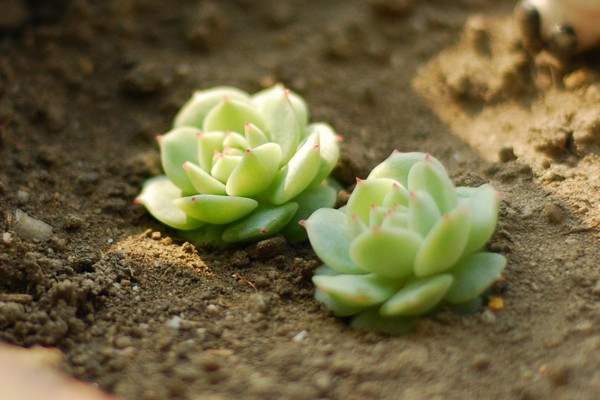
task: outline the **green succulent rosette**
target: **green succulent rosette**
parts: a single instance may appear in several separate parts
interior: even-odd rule
[[[366,180],[359,180],[346,206],[341,209],[323,208],[316,211],[304,223],[311,245],[325,265],[318,268],[313,278],[316,289],[316,298],[321,301],[338,316],[351,318],[351,325],[359,328],[398,334],[408,329],[415,318],[438,309],[443,303],[462,310],[476,303],[487,288],[500,277],[506,263],[505,256],[485,250],[485,246],[495,231],[498,215],[498,193],[489,183],[476,188],[454,186],[442,164],[432,156],[421,153],[402,153],[395,151],[390,157],[373,169]]]
[[[255,241],[280,232],[291,241],[306,240],[306,231],[296,223],[321,207],[333,207],[338,193],[327,178],[337,162],[339,154],[339,138],[331,126],[325,123],[309,123],[309,110],[304,100],[296,94],[278,85],[252,95],[233,87],[217,87],[195,93],[176,115],[172,129],[158,138],[164,175],[151,178],[145,184],[136,202],[144,205],[157,220],[181,231],[184,236],[197,243],[220,244]]]

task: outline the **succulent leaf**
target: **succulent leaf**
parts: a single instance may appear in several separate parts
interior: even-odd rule
[[[269,141],[264,132],[260,130],[257,126],[249,122],[245,124],[245,137],[247,141],[248,148],[252,149],[261,145],[268,143]]]
[[[344,213],[338,210],[326,208],[321,208],[316,211],[305,221],[305,225],[309,239],[317,256],[328,266],[339,273],[349,273],[358,274],[367,272],[358,267],[351,259],[349,250],[352,238],[348,221]]]
[[[481,186],[473,193],[468,202],[472,210],[473,216],[466,246],[465,247],[465,253],[469,253],[481,249],[489,240],[495,231],[498,217],[498,213],[499,199],[498,194],[491,185],[486,184]]]
[[[238,156],[230,155],[222,153],[215,153],[213,165],[210,172],[212,176],[223,183],[226,183],[232,173],[241,161],[243,156]]]
[[[201,221],[212,224],[226,224],[239,219],[247,215],[258,206],[258,202],[253,199],[242,197],[228,196],[208,194],[199,194],[174,200],[174,204],[187,214]]]
[[[451,210],[457,206],[458,201],[454,186],[446,172],[436,167],[431,157],[427,157],[422,161],[416,162],[409,171],[408,180],[408,188],[412,191],[424,190],[432,196],[436,203],[441,213],[444,214]]]
[[[334,275],[336,276],[319,275],[313,276],[313,281],[318,290],[328,295],[336,301],[344,305],[352,307],[361,307],[365,308],[374,305],[379,304],[387,299],[394,294],[397,283],[389,280],[384,280],[375,274],[358,275],[346,274]]]
[[[304,191],[313,180],[317,173],[320,166],[319,143],[319,139],[318,135],[313,135],[306,140],[290,160],[286,166],[281,169],[275,178],[273,184],[266,197],[272,204],[282,204],[290,200]]]
[[[417,277],[424,277],[439,273],[448,269],[457,262],[462,255],[467,241],[471,218],[471,209],[467,206],[459,206],[443,216],[434,227],[430,230],[418,252],[415,259],[414,272]]]
[[[248,103],[232,99],[226,96],[222,100],[222,101],[212,108],[205,117],[202,128],[202,132],[223,131],[230,131],[240,133],[245,131],[244,127],[248,121],[263,130],[265,126],[265,121],[262,115],[260,114]]]
[[[215,131],[213,132],[198,133],[197,145],[198,151],[198,162],[201,168],[206,171],[210,171],[213,165],[213,160],[216,152],[222,152],[224,148],[223,143],[226,137],[226,133],[223,131]]]
[[[355,215],[361,219],[365,224],[369,225],[369,219],[372,205],[382,205],[384,199],[388,193],[396,183],[394,180],[386,178],[378,178],[376,179],[359,180],[347,204],[347,212],[349,216]]]
[[[400,206],[408,207],[409,203],[409,193],[407,189],[399,183],[397,181],[392,187],[390,191],[386,194],[383,200],[382,205],[386,207],[393,208]]]
[[[505,257],[496,253],[483,252],[469,255],[462,260],[449,271],[454,277],[453,283],[446,295],[445,300],[452,303],[465,303],[479,296],[494,282],[499,279],[505,267],[507,262]]]
[[[351,327],[367,331],[374,331],[399,336],[408,333],[414,329],[416,317],[386,317],[381,315],[377,307],[373,307],[358,313],[350,322]]]
[[[353,306],[345,304],[336,300],[330,295],[322,291],[317,288],[315,291],[315,298],[319,301],[325,304],[325,306],[333,312],[336,316],[341,317],[353,315],[365,309],[365,307],[361,306]]]
[[[402,278],[408,276],[412,273],[414,261],[422,241],[421,237],[407,229],[376,226],[362,233],[351,242],[350,249],[350,256],[353,262],[366,271],[373,272],[384,277],[393,278]]]
[[[452,275],[448,274],[441,274],[429,278],[421,279],[412,282],[400,290],[384,303],[379,310],[382,315],[387,316],[415,316],[423,314],[431,310],[440,302],[451,286],[453,281]]]
[[[198,152],[196,143],[197,139],[197,132],[194,128],[183,127],[174,129],[159,137],[158,140],[161,152],[161,162],[165,173],[173,183],[185,193],[193,193],[195,190],[187,175],[186,171],[182,169],[182,165],[187,162],[195,162],[198,158]]]
[[[287,96],[291,105],[300,128],[299,130],[300,134],[299,141],[305,138],[302,134],[305,130],[308,124],[309,114],[308,106],[307,105],[303,98],[290,91],[288,91]],[[283,86],[279,84],[259,92],[252,96],[251,102],[257,107],[260,112],[265,112],[265,109],[271,105],[272,99],[274,96],[276,98],[282,96],[286,90]]]
[[[191,162],[186,162],[183,166],[187,174],[190,181],[198,193],[221,195],[226,195],[226,190],[225,185],[197,165]]]
[[[320,165],[319,170],[310,185],[310,186],[319,185],[323,180],[327,178],[336,165],[339,157],[340,151],[339,144],[340,138],[329,124],[323,123],[313,123],[307,127],[307,138],[315,134],[319,135]]]
[[[330,208],[334,206],[337,198],[337,191],[331,186],[327,184],[321,184],[319,187],[313,188],[307,190],[293,199],[298,205],[298,209],[290,222],[281,232],[289,242],[299,242],[307,239],[307,234],[305,229],[301,226],[299,222],[310,217],[312,213],[321,208]]]
[[[408,187],[408,178],[409,172],[414,164],[424,160],[428,155],[424,153],[416,152],[406,152],[408,153],[394,151],[388,158],[374,168],[369,174],[368,179],[379,178],[389,178],[398,182],[404,187]],[[433,157],[430,157],[430,160],[435,167],[444,174],[446,173],[445,169],[439,161]],[[416,190],[415,188],[411,188],[411,190]]]
[[[278,171],[281,157],[281,150],[279,145],[275,143],[266,143],[253,149],[247,149],[244,155],[227,180],[226,186],[227,194],[231,196],[240,196],[251,197],[266,190],[270,186]]]
[[[433,198],[426,191],[420,190],[419,191],[410,193],[410,203],[408,207],[408,224],[411,229],[424,237],[428,234],[432,227],[436,225],[441,218],[441,214]]]
[[[222,240],[227,243],[255,241],[272,235],[278,232],[286,226],[296,212],[298,207],[297,203],[289,202],[285,204],[276,206],[266,205],[261,205],[252,213],[243,219],[230,225],[223,233]]]
[[[173,128],[188,126],[186,127],[193,127],[197,129],[201,129],[205,118],[209,111],[222,101],[223,97],[227,97],[235,100],[247,102],[250,100],[248,93],[233,87],[223,86],[196,92],[189,101],[184,104],[184,105],[176,115],[174,119]]]
[[[156,219],[165,224],[174,228],[182,230],[189,230],[196,229],[206,224],[190,216],[174,205],[173,201],[182,196],[182,190],[175,186],[167,176],[161,175],[151,178],[146,181],[142,190],[136,201],[145,206],[148,210]]]

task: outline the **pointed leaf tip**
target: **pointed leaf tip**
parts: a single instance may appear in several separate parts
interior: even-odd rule
[[[297,222],[299,223],[298,224],[303,227],[306,228],[307,224],[306,220],[301,220]]]

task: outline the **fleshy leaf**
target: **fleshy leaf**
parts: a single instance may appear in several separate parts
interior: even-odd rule
[[[227,196],[207,194],[201,194],[192,196],[175,199],[174,204],[189,215],[199,220],[213,224],[226,224],[237,220],[247,215],[251,212],[258,206],[258,202],[253,199],[243,197]]]
[[[354,307],[367,307],[381,303],[393,295],[398,283],[373,274],[362,275],[344,274],[332,276],[322,275],[313,276],[313,281],[318,290],[329,295],[336,301],[344,305]]]
[[[483,252],[469,255],[462,260],[454,267],[449,271],[454,277],[454,281],[444,299],[452,303],[465,303],[481,295],[494,282],[499,279],[506,265],[506,258],[502,255],[495,253]]]
[[[272,141],[280,145],[282,152],[281,166],[289,161],[296,151],[300,142],[300,132],[301,128],[291,103],[288,90],[276,90],[265,96],[258,96],[260,105],[258,108],[260,112],[264,117],[266,125],[266,135]]]
[[[432,309],[442,300],[452,284],[454,278],[449,274],[441,274],[433,277],[414,281],[403,288],[383,304],[379,310],[380,313],[385,316],[415,316],[423,314]]]
[[[351,242],[350,249],[350,256],[353,262],[363,269],[390,278],[404,278],[412,273],[414,260],[422,240],[417,234],[406,229],[398,228],[385,228],[376,226],[364,232],[358,236]]]
[[[209,194],[222,195],[226,194],[225,185],[216,179],[196,164],[187,161],[183,166],[186,172],[190,181],[198,193],[205,194]]]
[[[339,136],[336,135],[333,129],[329,124],[323,123],[312,123],[307,129],[307,136],[314,134],[319,134],[320,150],[320,157],[321,161],[319,170],[310,185],[319,185],[331,172],[334,168],[338,160],[340,151],[339,144]]]
[[[382,220],[381,226],[385,228],[389,227],[396,228],[408,228],[408,224],[409,220],[408,213],[405,211],[399,211],[389,210],[384,217],[383,222]]]
[[[383,200],[382,205],[390,208],[400,206],[408,206],[409,202],[409,192],[399,183],[395,183],[392,187],[390,191],[386,194]]]
[[[218,248],[224,248],[226,245],[221,238],[222,233],[227,225],[207,224],[197,229],[186,231],[180,231],[179,234],[182,238],[197,246],[210,246]]]
[[[202,129],[204,132],[221,131],[244,132],[245,123],[249,122],[257,126],[262,130],[265,126],[265,119],[248,103],[232,99],[225,96],[222,101],[212,108],[208,113],[203,123]]]
[[[163,223],[174,228],[182,230],[189,230],[196,229],[204,225],[205,223],[189,216],[184,212],[173,204],[173,201],[182,195],[181,190],[172,183],[167,176],[163,175],[151,178],[146,181],[142,190],[136,201],[144,205],[149,212],[158,220]]]
[[[395,149],[388,158],[374,168],[369,175],[367,179],[378,178],[387,178],[394,179],[405,187],[408,187],[408,178],[409,172],[413,165],[418,162],[423,161],[428,155],[424,153],[416,152],[400,152]],[[442,172],[446,174],[444,166],[435,158],[429,155],[429,158],[433,165]]]
[[[264,133],[255,125],[248,122],[245,125],[245,136],[248,144],[248,148],[252,149],[268,142],[268,139]]]
[[[358,306],[351,306],[338,301],[328,294],[316,288],[315,293],[315,299],[325,304],[326,307],[333,312],[336,316],[340,317],[352,315],[361,311],[366,307]]]
[[[420,190],[419,191],[410,193],[410,203],[408,209],[408,220],[410,229],[425,237],[431,229],[439,221],[441,214],[433,198],[426,191]]]
[[[246,138],[242,134],[235,132],[230,131],[226,131],[226,136],[223,142],[224,149],[227,147],[244,150],[248,147]]]
[[[416,276],[421,277],[428,276],[445,271],[457,262],[462,255],[467,240],[471,217],[471,209],[467,206],[459,206],[450,212],[442,216],[436,225],[432,228],[424,239],[415,259],[414,272]]]
[[[216,153],[215,156],[216,161],[213,164],[211,171],[211,175],[218,180],[226,184],[230,176],[240,162],[242,158],[241,156],[233,156],[221,153]]]
[[[498,217],[498,204],[499,200],[497,191],[488,183],[479,187],[470,198],[469,201],[473,215],[467,241],[464,252],[467,254],[481,249],[488,241],[495,231]]]
[[[308,124],[309,114],[308,107],[304,99],[292,91],[287,90],[288,94],[287,95],[290,102],[299,126],[300,137],[299,138],[300,142],[303,139],[302,134],[305,130]],[[264,110],[272,100],[273,97],[281,97],[286,90],[283,85],[277,84],[272,87],[259,92],[252,96],[252,103],[256,105],[260,112]]]
[[[350,245],[352,238],[348,221],[344,213],[338,210],[326,208],[321,208],[313,213],[305,222],[305,225],[309,239],[317,256],[328,266],[340,273],[350,273],[355,274],[366,273],[353,262],[350,257]]]
[[[173,127],[176,128],[185,126],[200,129],[208,112],[221,101],[225,96],[231,99],[248,102],[250,97],[247,93],[239,89],[232,87],[223,86],[195,92],[190,100],[186,102],[177,114],[174,119]]]
[[[291,219],[297,210],[298,206],[297,203],[289,202],[279,206],[261,205],[252,213],[240,221],[232,224],[224,231],[222,237],[223,241],[231,243],[236,242],[242,242],[258,240],[278,233]]]
[[[306,189],[314,178],[319,169],[320,163],[318,135],[315,135],[308,138],[289,161],[287,165],[281,169],[275,178],[272,186],[269,190],[266,196],[268,200],[274,204],[282,204],[292,199]]]
[[[212,131],[214,132],[199,133],[197,134],[198,138],[198,162],[201,168],[208,172],[212,169],[215,152],[223,152],[223,142],[226,136],[226,133],[222,131]]]
[[[278,144],[274,143],[267,143],[253,149],[247,149],[241,160],[228,178],[226,185],[227,194],[231,196],[241,196],[250,197],[262,192],[270,186],[278,171],[281,157],[281,150]]]
[[[453,209],[457,206],[458,201],[455,189],[453,184],[446,172],[439,169],[433,162],[431,157],[427,157],[422,161],[415,163],[409,171],[407,188],[411,191],[423,190],[429,193],[433,198],[442,214],[446,213]]]
[[[369,225],[369,219],[371,207],[373,205],[382,205],[384,199],[387,193],[391,190],[393,185],[396,183],[394,180],[385,178],[375,179],[359,180],[347,204],[347,213],[349,217],[356,214],[365,224]]]
[[[390,210],[389,208],[380,206],[372,205],[371,206],[369,217],[369,227],[372,228],[376,226],[380,226],[382,223],[384,219]]]
[[[174,129],[159,137],[158,140],[160,148],[162,166],[166,174],[173,183],[185,193],[192,193],[196,191],[190,181],[186,172],[181,166],[186,162],[194,162],[198,159],[197,136],[197,130],[193,128],[185,127]]]
[[[312,213],[321,208],[330,208],[334,206],[337,198],[337,193],[334,188],[325,184],[323,184],[315,188],[307,190],[293,199],[299,206],[297,211],[291,221],[281,232],[289,242],[297,242],[306,240],[307,236],[306,230],[298,222],[309,218]]]

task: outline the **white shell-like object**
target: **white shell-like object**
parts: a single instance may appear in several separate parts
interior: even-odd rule
[[[539,13],[540,17],[540,33],[543,39],[547,39],[555,31],[557,26],[562,25],[568,25],[576,32],[578,44],[576,52],[580,52],[600,44],[600,0],[527,0],[531,5],[535,6]]]

